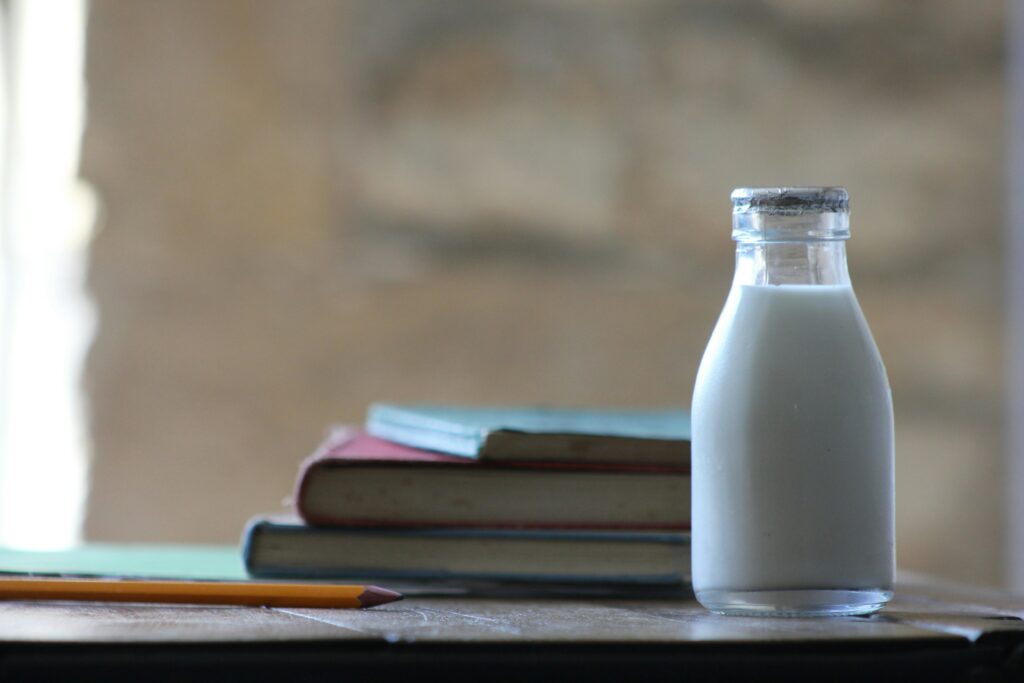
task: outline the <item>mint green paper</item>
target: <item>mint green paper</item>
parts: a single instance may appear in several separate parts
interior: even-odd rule
[[[0,572],[51,574],[73,574],[164,579],[245,580],[247,576],[242,563],[240,550],[237,546],[217,545],[132,544],[93,543],[62,551],[32,551],[0,548]]]

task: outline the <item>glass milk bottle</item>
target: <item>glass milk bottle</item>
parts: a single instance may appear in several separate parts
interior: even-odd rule
[[[847,268],[845,242],[849,236],[848,195],[844,188],[745,188],[732,192],[736,268],[731,290],[700,364],[692,404],[692,579],[696,597],[707,609],[724,614],[787,616],[863,614],[877,610],[891,598],[894,569],[894,444],[892,398],[884,366],[852,289]]]

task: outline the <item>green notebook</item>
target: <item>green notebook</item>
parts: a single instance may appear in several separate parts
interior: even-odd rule
[[[690,416],[687,410],[680,408],[651,410],[542,408],[538,407],[492,407],[394,404],[378,403],[370,407],[365,430],[373,436],[413,447],[481,460],[529,460],[617,464],[641,464],[685,467],[689,465]]]
[[[136,544],[93,543],[62,551],[34,551],[0,548],[0,573],[19,573],[130,577],[134,578],[208,580],[243,580],[247,578],[238,546],[220,545]]]

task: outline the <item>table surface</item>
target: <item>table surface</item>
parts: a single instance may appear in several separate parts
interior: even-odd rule
[[[561,676],[576,672],[600,680],[642,670],[648,679],[679,674],[682,666],[696,680],[713,680],[720,673],[755,674],[783,673],[791,678],[857,678],[867,665],[894,678],[925,671],[934,679],[1024,677],[1024,599],[994,591],[903,575],[892,604],[871,617],[796,619],[723,617],[708,613],[690,599],[669,600],[416,597],[366,610],[240,608],[127,604],[15,602],[0,603],[0,677],[34,677],[42,671],[84,679],[94,673],[97,680],[157,673],[219,677],[227,670],[253,679],[298,678],[344,669],[352,680],[398,678],[443,671],[446,680],[479,680],[481,665],[490,665],[489,681],[541,672]]]

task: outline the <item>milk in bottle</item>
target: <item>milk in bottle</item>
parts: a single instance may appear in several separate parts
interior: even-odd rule
[[[734,282],[699,368],[692,405],[692,574],[696,597],[707,609],[726,614],[771,615],[829,615],[869,613],[881,607],[891,596],[894,567],[894,481],[892,401],[884,366],[851,287],[846,265],[845,240],[849,237],[847,192],[841,188],[761,188],[734,191],[734,238],[738,242]]]

